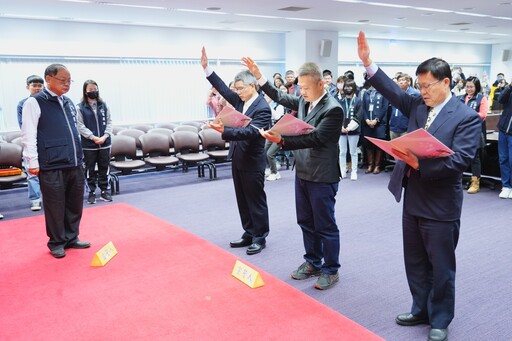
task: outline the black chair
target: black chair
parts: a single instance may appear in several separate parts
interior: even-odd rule
[[[0,188],[11,188],[15,186],[20,184],[24,186],[26,183],[27,176],[22,170],[22,148],[20,145],[12,143],[0,143],[0,168],[2,169],[2,173],[10,174],[12,175],[0,176]]]
[[[222,139],[222,135],[217,131],[213,129],[205,129],[201,131],[200,130],[199,135],[202,145],[203,152],[205,152],[213,159],[217,162],[227,161],[229,151],[226,147],[226,141]]]
[[[120,135],[115,135],[111,137],[112,139],[111,156],[113,160],[110,163],[111,166],[118,170],[123,174],[128,174],[137,169],[144,167],[147,164],[143,161],[137,159],[137,151],[136,142],[134,138],[130,136]]]
[[[176,157],[181,161],[184,173],[188,171],[189,166],[193,165],[197,165],[198,169],[198,177],[204,177],[204,166],[208,167],[210,179],[213,179],[216,172],[214,163],[209,160],[210,156],[206,153],[200,152],[199,134],[189,131],[176,131],[171,136],[176,154]]]
[[[166,169],[167,166],[173,166],[179,164],[180,160],[176,157],[170,155],[169,146],[169,136],[167,135],[156,132],[149,132],[145,134],[140,136],[139,138],[141,142],[145,162],[155,167],[158,171]]]
[[[142,159],[143,154],[142,151],[142,146],[139,137],[144,134],[145,134],[145,131],[139,129],[129,128],[131,129],[126,129],[119,131],[117,135],[120,135],[129,136],[135,139],[137,151],[136,149],[136,158]]]
[[[159,123],[155,124],[155,128],[164,128],[173,130],[180,124],[169,122],[162,122],[164,123]]]

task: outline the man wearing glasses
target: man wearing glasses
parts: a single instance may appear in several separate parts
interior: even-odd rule
[[[79,241],[79,227],[82,215],[84,190],[83,155],[79,134],[76,125],[76,109],[71,100],[63,95],[69,91],[71,82],[70,73],[63,64],[52,64],[46,68],[44,76],[47,84],[46,89],[27,99],[22,110],[22,132],[23,154],[28,164],[28,171],[32,174],[38,176],[44,203],[46,230],[49,240],[47,244],[52,256],[59,259],[66,255],[65,248],[81,249],[90,247],[90,242]]]
[[[205,49],[203,47],[201,62],[208,80],[215,89],[238,111],[252,119],[251,124],[241,128],[225,127],[219,118],[210,123],[210,127],[220,132],[223,139],[230,141],[230,148],[228,157],[232,159],[232,175],[239,212],[244,232],[241,239],[230,242],[231,247],[236,248],[249,246],[246,252],[249,256],[259,253],[266,247],[266,238],[269,232],[269,222],[267,201],[264,189],[264,172],[266,165],[265,142],[256,128],[269,129],[271,122],[271,110],[264,97],[257,92],[257,81],[253,74],[248,71],[242,71],[235,76],[234,83],[235,92],[232,91],[208,65],[208,60]]]
[[[396,316],[396,323],[403,326],[411,326],[421,324],[430,324],[429,340],[448,340],[447,328],[454,316],[456,259],[455,252],[459,236],[461,211],[463,198],[462,174],[469,166],[476,153],[481,127],[479,115],[450,94],[451,77],[450,65],[440,58],[432,58],[421,63],[416,70],[421,97],[410,96],[400,89],[370,58],[370,48],[363,32],[360,32],[358,39],[358,54],[367,71],[369,82],[409,119],[408,132],[423,128],[455,152],[451,156],[419,160],[409,152],[409,157],[415,161],[415,168],[401,161],[396,162],[388,187],[398,202],[401,198],[402,187],[405,187],[402,222],[404,255],[406,274],[413,301],[410,312]]]

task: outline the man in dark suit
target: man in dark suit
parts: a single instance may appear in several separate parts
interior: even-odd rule
[[[335,200],[341,175],[338,160],[338,142],[342,126],[343,111],[338,101],[324,90],[321,71],[315,63],[306,63],[299,69],[298,84],[301,90],[301,97],[281,92],[269,83],[262,75],[256,63],[250,58],[246,57],[241,60],[257,78],[262,90],[276,102],[298,112],[298,118],[316,127],[311,133],[298,136],[282,136],[277,132],[260,130],[263,136],[270,141],[281,145],[284,150],[294,150],[296,171],[295,190],[297,221],[302,230],[305,250],[304,263],[290,275],[299,281],[310,277],[320,276],[315,285],[317,289],[328,289],[338,281],[340,242],[339,231],[335,218]]]
[[[238,207],[244,233],[240,240],[230,242],[231,247],[242,247],[249,246],[246,254],[251,255],[259,253],[266,245],[266,238],[269,232],[268,208],[264,188],[264,172],[266,164],[266,155],[264,149],[265,141],[255,127],[267,129],[271,123],[271,109],[262,95],[258,94],[256,78],[249,71],[242,71],[235,76],[234,85],[236,92],[232,91],[217,75],[208,65],[208,60],[205,49],[203,47],[201,61],[208,80],[217,91],[238,111],[252,119],[251,124],[244,128],[225,127],[219,118],[210,123],[210,127],[222,133],[223,139],[230,141],[229,157],[232,161],[232,173]]]
[[[370,60],[370,48],[362,31],[358,38],[358,50],[359,56],[367,70],[369,82],[409,119],[408,133],[423,127],[440,141],[453,150],[454,154],[446,157],[418,160],[412,153],[405,154],[415,166],[411,167],[400,160],[396,163],[388,187],[398,202],[401,198],[402,187],[405,187],[403,210],[403,238],[406,273],[413,300],[411,311],[397,316],[396,321],[399,325],[408,326],[420,324],[430,324],[429,340],[448,340],[447,328],[454,316],[456,259],[455,252],[459,236],[461,210],[463,198],[462,173],[467,169],[477,150],[481,125],[479,115],[450,94],[451,73],[449,64],[438,58],[432,58],[420,64],[417,69],[418,83],[421,90],[421,97],[413,97],[404,92],[380,69]]]

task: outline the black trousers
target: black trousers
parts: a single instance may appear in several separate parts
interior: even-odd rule
[[[55,170],[41,170],[39,174],[39,180],[44,203],[44,207],[46,230],[49,240],[47,246],[51,250],[65,246],[78,240],[79,228],[82,215],[84,190],[84,175],[82,166]]]
[[[266,194],[264,190],[264,171],[241,171],[236,169],[236,166],[232,166],[232,173],[237,203],[243,229],[245,231],[241,238],[248,239],[252,239],[252,243],[258,243],[263,244],[269,232],[269,220],[267,203],[266,198]]]
[[[88,187],[90,192],[95,192],[97,184],[101,191],[106,191],[108,188],[108,176],[110,169],[110,147],[105,149],[89,150],[84,150],[84,158],[86,170],[86,175]],[[97,172],[96,169],[96,164],[97,166]]]

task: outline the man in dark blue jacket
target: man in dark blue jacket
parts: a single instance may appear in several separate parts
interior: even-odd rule
[[[69,91],[71,82],[70,73],[63,64],[52,64],[46,68],[44,77],[47,84],[47,88],[33,97],[28,98],[23,107],[22,120],[22,132],[23,156],[27,159],[29,173],[39,176],[41,191],[43,195],[46,229],[49,238],[48,247],[55,258],[65,257],[65,248],[75,248],[80,249],[90,247],[90,242],[79,241],[79,227],[82,215],[84,190],[83,155],[79,134],[76,125],[76,109],[71,100],[63,95]]]
[[[398,160],[395,166],[388,187],[398,203],[401,198],[403,187],[405,191],[402,218],[404,259],[407,278],[412,297],[411,311],[396,316],[396,323],[403,326],[412,326],[422,324],[430,324],[429,341],[448,341],[447,328],[454,316],[455,309],[455,283],[456,263],[455,250],[459,239],[461,211],[463,198],[462,175],[476,154],[481,128],[481,122],[477,113],[452,95],[450,90],[451,76],[449,64],[442,59],[432,58],[421,63],[416,70],[421,97],[410,96],[400,89],[370,58],[370,49],[363,32],[360,32],[358,40],[358,54],[367,71],[368,81],[409,119],[408,132],[423,128],[454,152],[450,156],[417,160],[415,155],[405,151],[404,157],[408,159],[408,163]]]
[[[256,78],[249,71],[243,71],[236,75],[234,85],[236,92],[232,91],[216,74],[208,65],[208,58],[203,47],[201,62],[210,83],[235,109],[252,119],[251,124],[241,128],[225,127],[219,118],[209,124],[212,128],[222,133],[223,139],[230,141],[230,147],[229,156],[232,160],[232,173],[238,207],[244,233],[241,239],[230,243],[230,247],[242,247],[249,246],[246,254],[251,255],[259,253],[266,245],[266,238],[269,232],[268,208],[264,188],[264,172],[266,164],[266,155],[264,149],[265,141],[254,127],[267,129],[271,124],[271,109],[262,95],[258,94]]]

